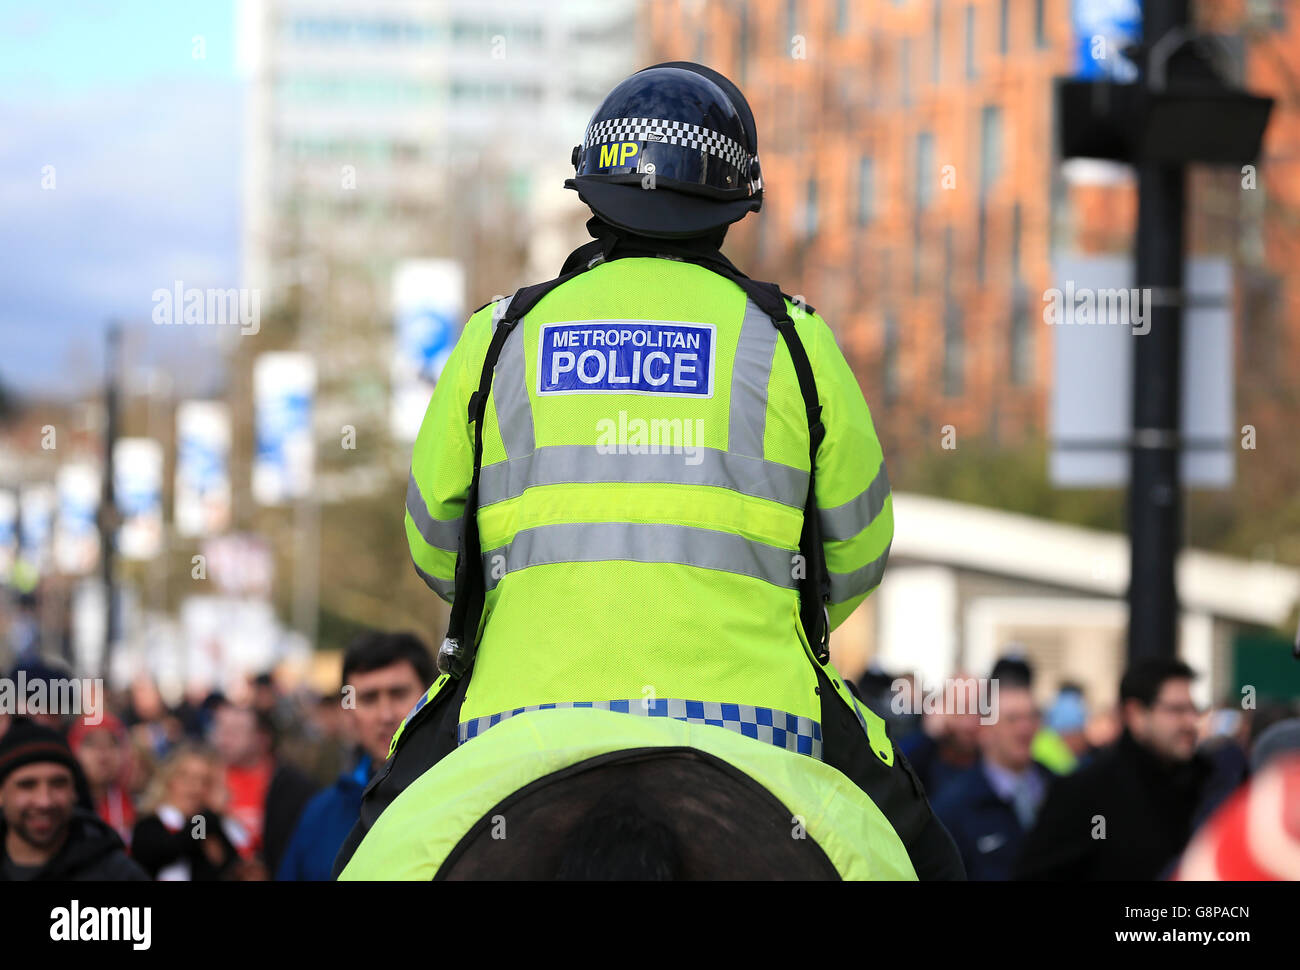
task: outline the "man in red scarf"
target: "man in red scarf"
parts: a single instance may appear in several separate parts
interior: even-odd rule
[[[128,848],[135,819],[135,809],[127,784],[130,768],[130,752],[126,730],[118,718],[106,712],[98,724],[87,724],[84,718],[76,720],[68,733],[68,743],[79,762],[88,781],[97,815],[119,834]]]

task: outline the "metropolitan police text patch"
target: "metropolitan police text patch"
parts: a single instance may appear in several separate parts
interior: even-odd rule
[[[713,394],[715,328],[714,324],[636,320],[603,320],[548,323],[540,327],[537,394],[626,393],[710,398]]]

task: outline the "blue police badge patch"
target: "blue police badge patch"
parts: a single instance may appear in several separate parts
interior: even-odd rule
[[[540,327],[537,394],[617,393],[712,398],[716,328],[714,324],[636,320],[596,320],[549,323]]]

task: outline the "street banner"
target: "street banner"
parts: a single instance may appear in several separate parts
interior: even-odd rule
[[[7,490],[0,490],[0,584],[8,583],[12,574],[17,552],[18,530],[18,505],[15,493]]]
[[[114,446],[114,498],[120,520],[117,542],[118,551],[125,560],[149,560],[158,555],[162,548],[163,526],[162,503],[163,447],[158,441],[146,438],[121,438]]]
[[[56,480],[58,507],[54,538],[54,562],[59,572],[80,577],[95,570],[100,551],[100,541],[97,520],[102,488],[101,473],[97,465],[89,461],[76,461],[60,467]]]
[[[177,412],[177,460],[175,478],[175,523],[179,535],[190,537],[219,534],[229,527],[231,515],[231,488],[229,470],[231,431],[229,412],[225,404],[212,401],[188,400],[180,403]]]
[[[1075,45],[1074,77],[1087,80],[1109,80],[1120,83],[1131,83],[1137,80],[1138,70],[1135,64],[1120,53],[1126,47],[1140,42],[1142,31],[1142,3],[1138,0],[1073,0],[1072,11]]]
[[[254,389],[256,449],[252,473],[252,493],[258,504],[275,505],[308,495],[313,487],[315,451],[313,428],[313,403],[316,380],[316,365],[308,355],[298,352],[275,352],[261,355],[254,365]]]
[[[434,387],[458,338],[465,314],[464,271],[460,263],[452,260],[410,260],[398,264],[392,282],[392,307],[394,330],[394,354],[391,367],[392,395],[390,430],[398,440],[410,442],[416,438]]]
[[[49,483],[22,487],[19,494],[19,509],[20,531],[19,560],[36,576],[43,576],[50,572],[53,518],[55,507],[55,490]]]

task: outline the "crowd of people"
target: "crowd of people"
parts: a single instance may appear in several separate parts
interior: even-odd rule
[[[102,698],[92,717],[69,713],[0,714],[0,879],[325,880],[356,818],[366,785],[387,757],[390,738],[436,674],[430,652],[413,634],[371,632],[358,637],[343,656],[339,694],[282,691],[270,675],[259,676],[236,695],[213,693],[169,707],[151,682],[139,681],[124,695]],[[1300,878],[1300,872],[1281,871],[1296,855],[1294,840],[1275,855],[1260,849],[1272,837],[1287,838],[1281,813],[1256,801],[1300,794],[1300,716],[1286,703],[1264,703],[1254,710],[1230,703],[1202,712],[1191,698],[1195,671],[1177,659],[1137,661],[1124,673],[1114,703],[1089,702],[1079,685],[1062,683],[1043,712],[1035,702],[1034,673],[1028,661],[1013,654],[1000,660],[985,678],[987,707],[961,702],[953,689],[933,704],[920,704],[916,679],[870,670],[856,684],[861,699],[884,717],[956,843],[970,879],[1137,880],[1176,878]],[[67,674],[28,655],[9,678],[52,681]],[[1279,814],[1277,833],[1256,831],[1270,813]],[[977,678],[958,675],[945,682],[949,688],[980,684]]]
[[[1267,701],[1253,707],[1229,700],[1206,712],[1193,701],[1194,670],[1178,659],[1139,659],[1124,672],[1114,700],[1099,698],[1091,710],[1080,685],[1063,682],[1043,712],[1035,702],[1033,668],[1024,658],[1013,654],[998,660],[983,682],[997,690],[976,691],[981,680],[959,673],[937,687],[932,704],[914,703],[921,690],[914,677],[893,677],[874,669],[858,681],[863,700],[891,724],[891,731],[925,786],[935,811],[954,838],[971,880],[1146,880],[1180,878],[1300,879],[1295,838],[1285,818],[1300,806],[1300,720],[1293,702]]]
[[[95,699],[92,711],[0,714],[0,881],[58,880],[328,880],[334,858],[356,818],[366,782],[386,758],[391,736],[436,674],[427,646],[411,634],[374,632],[360,636],[344,654],[340,693],[283,692],[270,674],[259,676],[237,694],[212,693],[168,707],[151,682],[141,680],[123,695]],[[11,681],[55,683],[69,674],[28,655],[9,676]]]

